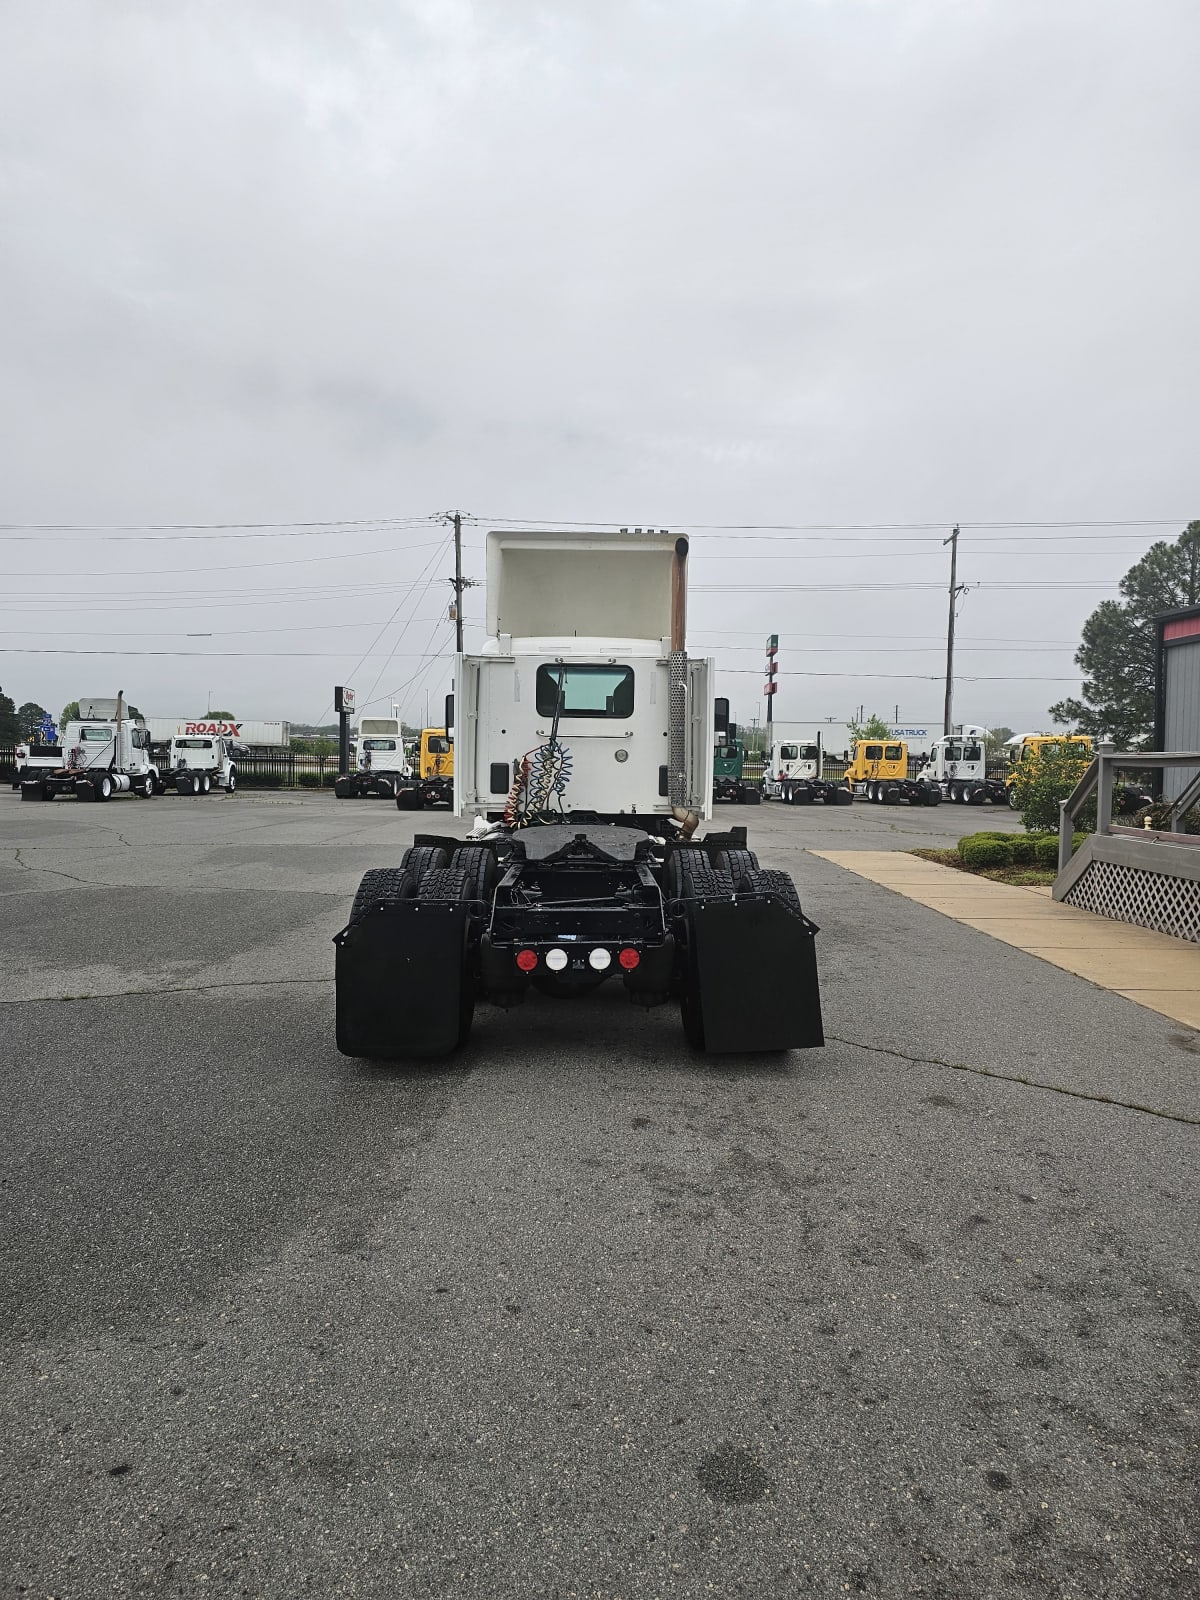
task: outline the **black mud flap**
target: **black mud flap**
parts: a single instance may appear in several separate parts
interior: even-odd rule
[[[693,944],[691,977],[700,1006],[705,1050],[712,1052],[758,1052],[817,1047],[824,1045],[815,946],[816,926],[771,899],[705,900],[694,908],[691,930]]]
[[[374,911],[336,937],[336,1047],[345,1055],[385,1060],[445,1056],[459,1044],[464,1008],[466,904],[402,901]]]

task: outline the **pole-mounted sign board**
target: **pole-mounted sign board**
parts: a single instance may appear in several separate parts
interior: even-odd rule
[[[355,706],[355,691],[349,686],[337,686],[334,691],[335,696],[334,707],[336,713],[343,714],[353,713]]]

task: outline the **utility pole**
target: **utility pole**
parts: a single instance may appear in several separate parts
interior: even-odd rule
[[[957,583],[957,546],[960,530],[955,524],[951,536],[942,543],[951,545],[951,563],[949,589],[949,609],[943,734],[948,735],[952,734],[953,698],[953,659],[955,632],[956,600],[961,590]]]
[[[462,564],[461,514],[456,510],[454,518],[455,562],[455,577],[454,581],[455,595],[456,649],[460,656],[463,651],[463,589]]]

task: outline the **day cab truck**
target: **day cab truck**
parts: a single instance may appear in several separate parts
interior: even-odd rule
[[[23,781],[57,770],[63,766],[63,752],[60,745],[23,742],[16,744],[14,755],[15,772],[11,786],[15,790],[20,790]]]
[[[177,794],[195,796],[216,791],[233,795],[237,786],[236,764],[224,738],[216,734],[175,734],[169,741],[165,764],[161,771],[163,788],[173,788]]]
[[[956,804],[1005,804],[1007,797],[1006,781],[1003,777],[988,776],[985,735],[965,732],[958,734],[939,737],[931,744],[930,759],[921,776],[924,781],[937,785],[942,798]]]
[[[411,768],[405,754],[400,719],[392,717],[361,717],[358,724],[356,737],[352,744],[351,771],[338,776],[333,787],[336,798],[355,798],[373,796],[391,800],[411,775]]]
[[[427,806],[442,805],[454,806],[454,741],[451,729],[447,727],[422,729],[416,757],[416,769],[396,791],[396,806],[402,810],[418,810]]]
[[[336,1043],[346,1055],[382,1059],[447,1055],[467,1040],[477,1000],[508,1009],[536,994],[579,999],[614,981],[641,1007],[676,1002],[692,1047],[720,1052],[776,1051],[823,1044],[813,923],[805,916],[790,876],[761,868],[743,829],[701,833],[712,812],[714,742],[720,728],[712,695],[713,663],[686,653],[687,540],[661,532],[505,531],[487,535],[487,639],[480,653],[457,658],[453,811],[474,826],[467,840],[451,832],[419,834],[401,857],[365,873],[336,946]]]
[[[819,733],[815,742],[777,741],[770,748],[763,786],[763,799],[777,800],[786,804],[803,805],[819,802],[830,805],[849,805],[854,797],[845,783],[824,778],[824,751]]]
[[[108,801],[114,794],[131,793],[144,799],[162,791],[158,766],[151,760],[151,736],[144,723],[131,721],[122,691],[115,700],[81,696],[79,717],[67,723],[61,734],[64,763],[56,769],[21,781],[21,801],[52,800],[67,794],[86,801]]]
[[[1009,768],[1004,780],[1009,807],[1015,810],[1020,809],[1015,782],[1019,768],[1027,770],[1036,764],[1042,752],[1048,749],[1074,751],[1078,756],[1078,772],[1081,777],[1092,759],[1093,750],[1091,736],[1079,734],[1024,733],[1013,736],[1006,744]]]
[[[761,787],[744,779],[745,753],[744,746],[735,724],[728,723],[724,738],[719,738],[714,748],[713,770],[713,798],[715,803],[759,804],[762,798]],[[725,707],[727,715],[728,700],[718,700],[717,705]]]
[[[878,740],[871,739],[854,741],[851,762],[845,771],[845,785],[851,796],[882,804],[937,805],[943,796],[935,784],[908,777],[909,757],[906,741]]]

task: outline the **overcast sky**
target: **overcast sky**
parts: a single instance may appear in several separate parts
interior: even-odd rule
[[[1072,656],[1082,621],[1155,537],[1174,537],[1200,509],[1195,483],[1200,9],[1193,0],[306,0],[9,0],[0,10],[3,585],[0,685],[21,704],[124,689],[145,713],[326,720],[337,681],[419,719],[450,683],[448,508],[468,512],[466,573],[482,577],[482,534],[494,519],[694,528],[691,651],[717,655],[721,686],[744,722],[761,711],[763,636],[781,635],[779,719],[802,722],[872,710],[941,724],[950,525],[1027,521],[1034,529],[963,529],[956,718],[1042,727],[1048,704],[1078,687]],[[482,594],[468,597],[468,648],[482,640]],[[164,524],[279,524],[243,531]]]

